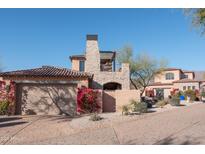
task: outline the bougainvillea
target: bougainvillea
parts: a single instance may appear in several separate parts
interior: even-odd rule
[[[77,112],[80,113],[89,113],[98,112],[98,111],[101,107],[98,101],[97,100],[99,92],[97,90],[89,89],[91,88],[82,87],[80,88],[78,88],[77,101]]]
[[[10,82],[9,86],[8,84],[7,86],[5,81],[0,81],[0,104],[1,102],[3,103],[8,102],[9,104],[7,110],[7,114],[14,114],[14,110],[15,98],[15,82],[11,81]]]
[[[177,95],[179,93],[179,89],[173,88],[172,91],[170,91],[171,96]]]

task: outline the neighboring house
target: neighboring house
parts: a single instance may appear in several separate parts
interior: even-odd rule
[[[114,51],[102,51],[99,49],[98,42],[98,36],[96,35],[87,35],[85,54],[81,55],[76,55],[70,56],[71,61],[72,65],[72,69],[77,71],[86,72],[92,73],[94,75],[92,84],[92,88],[96,89],[111,90],[121,89],[125,90],[129,90],[130,88],[130,75],[129,64],[127,64],[123,63],[121,68],[120,70],[116,70],[116,52]]]
[[[154,78],[154,82],[149,85],[146,89],[146,91],[150,91],[154,90],[154,95],[161,95],[165,98],[166,98],[171,95],[171,91],[177,90],[184,91],[188,90],[188,89],[192,90],[196,90],[201,91],[205,82],[201,80],[195,80],[195,73],[192,71],[185,71],[181,69],[175,68],[166,68],[162,73],[155,76]]]
[[[111,93],[107,92],[107,93],[103,95],[108,101],[102,105],[104,105],[104,111],[115,111],[116,105],[116,101],[118,101],[118,104],[128,103],[130,99],[137,99],[139,95],[137,91],[130,91],[130,82],[129,77],[130,73],[128,64],[122,64],[122,67],[118,70],[116,70],[115,62],[116,54],[114,51],[100,51],[98,45],[98,35],[87,35],[85,54],[83,55],[76,55],[70,57],[72,64],[72,69],[54,67],[52,66],[45,66],[38,68],[0,73],[0,78],[3,78],[3,80],[13,80],[16,84],[16,93],[15,110],[16,114],[66,114],[71,115],[75,114],[76,110],[77,94],[77,88],[82,86],[89,87],[94,89],[109,90],[119,90],[122,92]],[[126,93],[128,97],[124,98],[123,92]],[[110,107],[112,103],[113,109],[110,109]],[[121,91],[122,90],[128,90],[126,91]]]

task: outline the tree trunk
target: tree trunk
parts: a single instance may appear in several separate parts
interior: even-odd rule
[[[135,88],[136,89],[138,89],[133,80],[130,78],[130,80],[132,84]]]

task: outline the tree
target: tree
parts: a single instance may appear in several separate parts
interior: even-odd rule
[[[193,26],[199,30],[201,34],[205,34],[205,8],[197,8],[193,9],[183,9],[185,10],[185,14],[190,17],[191,17],[192,22]]]
[[[129,63],[130,65],[130,80],[132,85],[137,89],[141,91],[140,95],[142,96],[147,86],[149,86],[150,83],[154,77],[155,76],[161,74],[161,73],[166,67],[167,64],[165,60],[157,60],[144,53],[140,54],[138,54],[135,58],[133,55],[133,49],[129,46],[125,46],[118,54],[117,58],[120,63]]]

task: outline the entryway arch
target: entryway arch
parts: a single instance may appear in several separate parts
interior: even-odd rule
[[[114,82],[108,82],[104,84],[103,85],[103,90],[117,90],[122,89],[122,85],[120,83]]]

